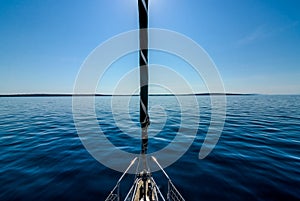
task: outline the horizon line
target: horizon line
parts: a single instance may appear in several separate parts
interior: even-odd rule
[[[0,94],[0,97],[56,97],[61,97],[80,96],[139,96],[139,94],[103,94],[99,93],[91,94],[84,94],[62,93],[17,93],[15,94]],[[149,96],[193,96],[191,95],[198,96],[204,96],[217,95],[236,96],[244,96],[263,95],[300,95],[298,94],[269,94],[249,93],[201,93],[181,94],[166,94],[161,93],[157,94],[149,94]]]

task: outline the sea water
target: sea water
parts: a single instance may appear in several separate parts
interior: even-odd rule
[[[211,106],[209,96],[197,96],[200,107],[200,118],[197,125],[191,123],[197,132],[192,144],[181,158],[172,165],[165,169],[178,189],[187,201],[214,200],[232,201],[279,200],[300,200],[300,96],[294,95],[255,95],[251,96],[227,96],[226,118],[223,131],[217,144],[211,153],[205,159],[199,160],[199,153],[211,121]],[[121,174],[102,165],[90,155],[81,142],[74,123],[72,109],[72,97],[0,97],[0,200],[104,200],[114,186]],[[135,96],[131,97],[128,105],[124,107],[125,97],[120,96],[113,99],[121,104],[115,104],[112,110],[111,97],[95,97],[95,110],[99,124],[103,132],[116,147],[132,153],[140,152],[139,128],[139,99]],[[149,104],[151,123],[149,130],[149,153],[159,150],[167,146],[174,138],[180,126],[180,120],[181,110],[180,105],[173,96],[150,96]],[[120,193],[124,196],[133,181],[134,176],[130,175],[124,179]],[[167,191],[161,172],[156,172],[153,177],[163,192]],[[107,154],[112,150],[107,150],[102,154]]]

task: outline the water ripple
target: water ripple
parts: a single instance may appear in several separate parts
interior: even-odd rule
[[[195,126],[199,126],[196,139],[185,155],[166,170],[187,200],[195,201],[200,200],[300,200],[299,188],[300,184],[300,109],[300,96],[228,96],[227,115],[223,132],[217,145],[210,155],[202,160],[198,160],[198,154],[210,124],[211,114],[211,107],[209,97],[197,97],[200,106],[200,120]],[[77,135],[72,116],[72,102],[70,97],[45,97],[43,98],[0,98],[0,105],[0,200],[103,200],[115,184],[121,174],[111,170],[100,164],[86,151]],[[119,107],[117,114],[112,114],[110,97],[96,97],[96,113],[99,126],[111,142],[123,150],[138,153],[140,149],[140,136],[138,106],[138,97],[131,97],[129,109],[129,120],[125,108]],[[154,106],[151,113],[151,122],[149,137],[149,152],[153,152],[164,148],[173,140],[181,125],[180,107],[174,97],[156,97],[150,96],[150,105]],[[91,116],[84,115],[87,108],[83,108],[81,121],[86,123],[86,132],[91,131]],[[157,171],[154,175],[163,192],[167,190],[162,184],[162,173]],[[186,139],[192,138],[188,134],[192,128],[185,124],[180,134],[186,135]],[[128,177],[132,179],[123,185],[124,189],[120,194],[125,194],[127,187],[131,184],[133,177]],[[192,126],[197,116],[191,115],[186,118]],[[111,149],[101,154],[109,160]],[[191,111],[195,108],[191,106],[184,111]],[[182,148],[180,143],[174,149]],[[122,96],[118,102],[122,103]],[[123,120],[118,123],[116,119]]]

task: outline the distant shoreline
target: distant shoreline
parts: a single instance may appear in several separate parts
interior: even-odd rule
[[[0,97],[62,97],[81,96],[139,96],[138,94],[130,95],[120,95],[102,94],[3,94],[5,95],[0,95]],[[251,94],[233,93],[197,93],[195,94],[173,94],[149,94],[149,96],[194,96],[192,95],[199,96],[205,96],[216,95],[220,96],[224,95],[229,96],[247,96],[260,95],[258,94]]]

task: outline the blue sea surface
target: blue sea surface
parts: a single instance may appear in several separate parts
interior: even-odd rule
[[[187,201],[215,200],[230,201],[273,201],[278,200],[287,201],[300,200],[300,96],[294,95],[255,95],[251,96],[227,96],[227,114],[223,132],[214,150],[204,160],[199,160],[198,155],[211,121],[211,108],[209,96],[198,96],[197,99],[200,104],[200,118],[198,131],[193,143],[184,155],[176,162],[165,169],[180,192]],[[90,155],[79,139],[73,118],[71,97],[0,97],[0,201],[21,200],[104,200],[116,183],[121,174],[102,165]],[[115,97],[120,104],[115,113],[111,109],[111,97],[95,97],[95,104],[97,119],[102,130],[114,145],[133,153],[138,153],[140,149],[140,140],[135,136],[128,138],[128,135],[139,135],[139,97],[131,97],[129,108],[121,107],[125,97]],[[160,150],[170,143],[178,131],[180,124],[180,106],[173,96],[150,96],[150,111],[151,125],[149,131],[149,152]],[[120,193],[124,196],[133,181],[134,175],[128,175],[121,186]],[[156,182],[164,193],[168,190],[163,184],[163,176],[162,172],[155,172],[154,177]],[[126,111],[129,111],[130,119],[126,118]],[[107,150],[106,154],[112,150]]]

